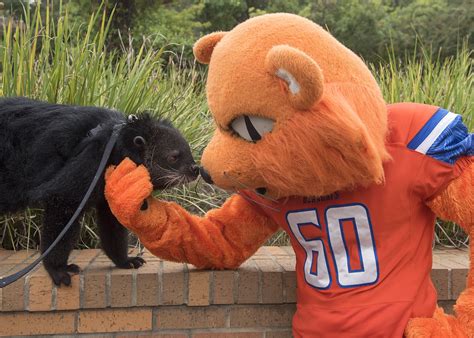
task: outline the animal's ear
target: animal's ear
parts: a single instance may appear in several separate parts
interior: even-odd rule
[[[210,34],[209,34],[202,37],[194,44],[193,48],[193,52],[195,57],[200,63],[207,64],[210,62],[211,56],[215,47],[218,43],[225,35],[228,32],[215,32]]]
[[[265,64],[266,70],[273,76],[277,77],[283,85],[285,91],[292,106],[299,110],[308,110],[322,98],[324,87],[324,80],[322,72],[318,64],[305,53],[295,48],[285,45],[279,45],[271,48],[266,57]]]

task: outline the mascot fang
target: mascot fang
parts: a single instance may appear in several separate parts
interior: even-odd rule
[[[474,274],[470,271],[467,287],[456,302],[456,317],[446,315],[436,305],[436,292],[430,279],[435,216],[458,222],[470,235],[474,234],[473,215],[473,136],[463,124],[460,116],[439,107],[410,103],[386,105],[376,82],[365,64],[321,27],[306,19],[291,14],[271,14],[252,18],[228,32],[218,32],[203,37],[195,44],[194,52],[198,61],[209,64],[207,99],[217,128],[202,157],[204,179],[234,193],[219,209],[211,210],[203,217],[192,215],[176,204],[151,198],[152,186],[146,169],[127,160],[107,172],[106,196],[113,212],[120,222],[137,234],[142,242],[153,254],[168,260],[191,263],[200,268],[224,269],[237,267],[248,258],[280,227],[289,234],[296,256],[297,286],[297,310],[293,320],[293,334],[297,337],[445,337],[474,336]]]

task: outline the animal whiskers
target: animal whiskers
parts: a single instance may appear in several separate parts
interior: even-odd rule
[[[154,167],[159,168],[162,172],[163,174],[155,181],[160,181],[164,183],[164,188],[166,189],[180,185],[188,183],[194,180],[192,179],[194,178],[189,177],[185,174],[181,173],[177,170],[173,169],[169,169],[161,166],[155,163],[151,164],[147,167]]]

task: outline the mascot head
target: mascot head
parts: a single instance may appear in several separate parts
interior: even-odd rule
[[[364,63],[354,54],[318,25],[299,16],[288,14],[269,14],[250,19],[228,32],[216,32],[203,37],[194,45],[194,54],[198,61],[209,65],[207,88],[208,103],[216,124],[216,130],[202,157],[204,176],[222,188],[235,191],[249,189],[276,198],[295,196],[325,195],[340,190],[382,182],[384,178],[382,162],[389,158],[384,145],[387,128],[386,107],[377,83]]]

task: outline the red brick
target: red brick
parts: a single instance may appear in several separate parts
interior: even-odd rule
[[[438,296],[438,300],[450,300],[449,289],[448,285],[449,271],[448,269],[439,269],[439,268],[431,271],[431,277],[434,285],[437,290]]]
[[[284,299],[286,303],[292,303],[296,302],[296,281],[295,264],[296,262],[294,257],[286,256],[279,256],[277,259],[278,264],[284,269],[283,276]]]
[[[162,304],[167,305],[180,305],[185,303],[184,295],[185,296],[184,264],[171,262],[163,261],[162,278],[162,289],[161,300]]]
[[[24,293],[26,276],[13,283],[1,289],[0,308],[3,311],[17,311],[24,310]],[[28,251],[8,251],[10,254],[4,258],[0,265],[0,275],[7,276],[15,272],[20,270],[30,264],[38,255],[35,251]]]
[[[72,252],[78,254],[70,261],[73,263],[78,265],[81,269],[82,270],[86,269],[89,265],[91,261],[93,261],[102,252],[98,249],[83,249],[81,250],[77,250]]]
[[[237,299],[237,303],[242,304],[255,304],[259,302],[259,275],[254,261],[251,259],[242,264],[238,271],[238,284]]]
[[[24,286],[26,277],[22,277],[22,278],[15,282],[7,286],[0,290],[1,298],[0,296],[1,302],[0,307],[2,311],[19,311],[24,310]]]
[[[288,256],[289,254],[288,252],[281,247],[277,246],[267,246],[266,249],[268,254],[272,255],[273,256]]]
[[[0,315],[0,336],[30,335],[63,334],[74,334],[75,316],[74,312],[52,312],[30,313],[22,312],[24,313],[4,313]]]
[[[111,280],[110,287],[110,303],[111,307],[130,307],[132,304],[132,274],[134,270],[130,269],[122,269],[112,268],[110,279]]]
[[[254,257],[268,257],[267,247],[265,246],[260,247],[258,250],[257,250],[253,256]]]
[[[215,331],[211,332],[201,332],[193,333],[192,336],[194,338],[263,338],[265,333],[261,332],[224,332],[226,331],[218,332]]]
[[[66,287],[66,286],[57,287],[56,290],[57,294],[56,295],[56,310],[72,310],[80,308],[80,276],[76,274],[76,275],[71,276],[71,285]]]
[[[137,284],[136,288],[137,302],[136,306],[155,306],[159,304],[159,289],[160,287],[158,278],[158,274],[159,262],[149,262],[144,266],[137,270]]]
[[[22,250],[16,252],[5,259],[4,259],[2,263],[7,265],[12,264],[17,265],[22,263],[26,265],[26,264],[31,263],[34,259],[38,257],[38,252],[30,250]]]
[[[291,256],[294,256],[294,251],[292,247],[290,246],[283,246],[279,247],[281,248],[285,251]]]
[[[271,259],[255,259],[255,261],[260,270],[262,274],[262,283],[261,287],[262,301],[264,303],[276,303],[281,304],[283,301],[283,285],[281,267]]]
[[[2,264],[7,258],[15,253],[15,251],[11,250],[0,249],[0,267]]]
[[[291,338],[293,337],[292,332],[291,330],[286,330],[282,331],[266,331],[265,334],[265,338]]]
[[[466,288],[467,284],[466,285],[467,281],[468,270],[466,269],[457,269],[457,268],[451,270],[451,292],[452,290],[451,297],[454,301],[455,300],[459,297],[460,293]]]
[[[213,271],[213,304],[234,304],[234,286],[235,274],[239,272],[237,272],[230,270],[225,270],[221,271]]]
[[[127,338],[187,338],[190,336],[186,333],[165,333],[167,334],[159,333],[145,333],[143,334],[119,334],[112,336],[114,337]]]
[[[83,304],[81,306],[84,308],[105,308],[107,305],[106,301],[107,297],[107,275],[111,268],[112,264],[110,261],[106,261],[100,262],[94,261],[84,272]]]
[[[453,300],[447,300],[445,301],[441,300],[443,301],[438,301],[438,306],[444,309],[445,313],[452,315],[454,314],[453,308],[455,304],[455,301]]]
[[[250,328],[249,327],[255,328],[258,327],[284,327],[291,328],[292,318],[296,309],[295,304],[289,304],[279,305],[273,304],[275,305],[265,305],[243,306],[235,306],[230,309],[230,327]]]
[[[160,307],[156,315],[156,326],[153,330],[168,329],[186,329],[209,328],[221,328],[225,327],[227,314],[227,310],[223,307],[213,306],[199,307],[201,308],[193,307],[185,307],[182,306],[178,307]]]
[[[130,309],[118,309],[96,310],[84,310],[79,312],[77,333],[89,333],[112,332],[141,331],[148,331],[152,329],[152,312],[151,308],[145,309]]]
[[[210,301],[210,279],[211,273],[208,271],[197,270],[194,268],[189,268],[188,291],[188,306],[202,306],[209,305]]]
[[[29,293],[28,300],[29,298],[28,309],[31,311],[47,311],[51,310],[52,304],[52,293],[53,283],[50,277],[42,265],[38,270],[28,277],[27,278],[27,282],[29,285]]]

